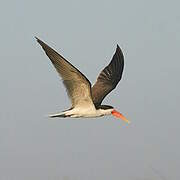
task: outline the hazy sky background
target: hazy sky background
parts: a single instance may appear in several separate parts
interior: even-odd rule
[[[129,1],[131,0],[88,1],[78,0],[74,1],[62,0],[51,1],[35,0],[27,1],[23,0],[1,1],[0,10],[0,59],[1,63],[0,70],[0,180],[88,180],[122,180],[160,179],[159,175],[152,170],[153,168],[167,179],[175,180],[180,179],[179,169],[180,165],[180,120],[179,116],[180,100],[180,4],[178,0],[167,1],[163,0],[153,0],[149,1],[143,0]],[[46,116],[50,113],[55,113],[69,107],[70,103],[65,93],[65,89],[49,60],[33,37],[38,36],[59,52],[84,73],[92,83],[104,66],[109,63],[118,43],[123,50],[125,58],[125,67],[122,80],[115,90],[105,99],[104,104],[110,104],[123,113],[133,124],[128,125],[121,121],[109,116],[93,120],[61,119],[51,120]]]

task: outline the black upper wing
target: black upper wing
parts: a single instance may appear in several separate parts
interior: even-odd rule
[[[117,45],[116,51],[109,65],[104,68],[99,75],[96,82],[92,88],[92,94],[93,102],[97,108],[98,105],[99,106],[107,94],[109,94],[116,86],[121,79],[124,66],[124,57],[122,52],[119,46]]]

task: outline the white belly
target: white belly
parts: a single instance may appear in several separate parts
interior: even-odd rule
[[[82,117],[89,118],[98,117],[106,115],[110,115],[112,111],[112,109],[106,110],[100,109],[96,110],[95,108],[74,108],[74,109],[66,111],[65,114],[65,115],[75,118]]]
[[[96,110],[95,108],[87,108],[77,107],[79,108],[69,109],[71,110],[66,110],[66,111],[55,114],[50,115],[50,117],[67,117],[78,118],[82,117],[87,118],[91,118],[98,117],[106,115],[110,115],[112,111],[112,109],[106,110],[100,109]]]
[[[94,109],[90,108],[92,109],[88,108],[84,109],[85,108],[75,108],[71,110],[65,112],[65,115],[75,118],[82,117],[90,118],[93,117],[98,117],[103,115],[101,114],[99,114],[97,110],[93,108]]]

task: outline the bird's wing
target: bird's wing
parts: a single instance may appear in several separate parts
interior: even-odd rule
[[[42,41],[40,39],[36,38],[38,43],[41,45],[44,50],[46,54],[49,58],[57,71],[62,78],[63,82],[65,86],[69,97],[72,103],[72,107],[83,106],[94,106],[92,99],[91,92],[91,84],[87,78],[76,68],[71,64],[63,57],[50,47]]]
[[[96,82],[92,88],[92,96],[95,106],[99,106],[107,94],[111,92],[116,86],[120,80],[121,79],[124,66],[124,57],[122,52],[119,46],[117,45],[116,51],[111,61],[108,66],[107,66],[102,70],[97,79]]]

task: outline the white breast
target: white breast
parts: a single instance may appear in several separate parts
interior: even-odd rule
[[[89,118],[94,117],[98,117],[106,115],[110,115],[112,111],[112,109],[108,109],[106,110],[100,109],[96,110],[95,108],[74,108],[74,109],[66,111],[65,114],[65,115],[75,118],[82,117]]]

